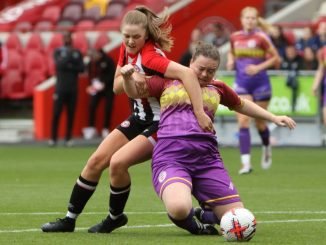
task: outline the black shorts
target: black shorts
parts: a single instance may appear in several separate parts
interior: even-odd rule
[[[120,131],[130,140],[134,139],[135,137],[139,135],[143,135],[151,140],[152,140],[156,141],[152,143],[155,143],[157,140],[157,133],[159,121],[145,122],[143,122],[138,119],[133,115],[132,115],[127,119],[125,120],[116,128]]]

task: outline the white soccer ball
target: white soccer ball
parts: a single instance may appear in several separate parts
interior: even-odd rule
[[[252,239],[256,232],[256,220],[254,216],[248,209],[242,208],[234,208],[227,212],[223,215],[220,223],[220,227],[224,237],[228,241],[233,242],[237,241],[241,242],[244,241],[248,241]]]

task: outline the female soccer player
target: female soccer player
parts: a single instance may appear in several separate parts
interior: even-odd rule
[[[76,219],[94,192],[103,171],[111,165],[110,172],[110,212],[106,219],[87,230],[93,233],[107,233],[127,223],[127,218],[123,211],[129,195],[131,182],[127,167],[150,159],[155,142],[159,116],[159,103],[157,98],[149,97],[150,98],[133,100],[133,113],[104,139],[97,149],[90,157],[75,184],[71,194],[66,217],[57,221],[44,224],[41,228],[44,232],[70,232],[74,231]],[[162,50],[169,51],[173,43],[170,35],[171,27],[166,24],[169,16],[158,17],[146,7],[138,7],[126,14],[122,21],[121,30],[123,37],[123,43],[120,50],[120,55],[114,81],[114,93],[123,93],[123,79],[120,70],[123,65],[129,64],[142,73],[150,75],[158,75],[182,80],[190,96],[199,125],[206,131],[213,130],[212,120],[204,113],[202,97],[198,95],[200,88],[198,81],[192,70],[167,59]]]
[[[166,208],[169,217],[177,226],[186,230],[193,234],[218,234],[212,223],[218,223],[224,213],[230,209],[243,206],[238,193],[224,165],[217,147],[218,143],[214,132],[206,132],[201,129],[196,121],[187,93],[182,83],[177,80],[166,80],[156,77],[146,78],[139,76],[131,65],[126,65],[120,69],[124,77],[124,85],[126,93],[132,98],[142,98],[148,96],[159,97],[161,105],[161,116],[158,133],[158,140],[155,146],[152,161],[152,180],[156,193],[162,200]],[[242,99],[230,88],[222,82],[213,79],[218,67],[220,60],[217,48],[211,44],[199,43],[191,60],[190,67],[196,74],[200,83],[204,100],[204,107],[207,114],[213,120],[216,111],[220,103],[240,113],[253,117],[270,121],[279,126],[286,126],[293,130],[295,122],[287,116],[277,116],[269,112],[247,99]],[[192,206],[192,193],[202,206],[211,208],[216,216],[212,217],[209,212],[200,212],[196,220],[194,210]]]
[[[231,70],[236,69],[235,90],[240,97],[254,102],[261,107],[267,109],[271,96],[271,85],[267,74],[265,70],[280,61],[277,51],[265,33],[258,29],[259,25],[265,27],[265,23],[258,15],[257,9],[250,7],[245,7],[241,13],[241,22],[244,30],[233,33],[230,38],[231,48],[228,56],[227,69]],[[239,141],[242,166],[238,174],[243,174],[250,173],[252,170],[250,155],[251,142],[249,129],[250,123],[250,119],[245,115],[237,113],[238,124],[239,128]],[[270,133],[265,120],[259,119],[255,119],[256,127],[263,143],[261,165],[263,169],[269,169],[272,163],[271,152],[271,148],[269,139]]]
[[[318,68],[316,74],[315,72],[314,82],[312,86],[312,91],[315,96],[319,95],[319,90],[321,86],[321,89],[322,87],[320,96],[321,96],[322,111],[323,125],[324,125],[323,132],[323,144],[326,144],[326,71],[326,45],[319,50],[318,55],[318,59],[319,63]]]

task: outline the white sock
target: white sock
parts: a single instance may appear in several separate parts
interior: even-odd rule
[[[242,165],[246,168],[250,168],[251,166],[251,155],[249,154],[242,154],[241,157],[241,161]]]
[[[68,217],[72,219],[77,219],[78,215],[79,214],[72,213],[68,211],[66,215],[66,217]]]

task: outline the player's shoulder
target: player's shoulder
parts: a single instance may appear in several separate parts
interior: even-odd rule
[[[231,37],[234,38],[241,36],[243,33],[243,31],[241,30],[237,31],[236,31],[231,34]]]
[[[265,40],[270,41],[270,37],[269,36],[266,32],[259,30],[258,29],[255,33],[256,36],[260,38]]]
[[[215,87],[218,88],[222,89],[225,88],[226,84],[221,80],[217,79],[213,79],[210,84],[210,85]]]
[[[143,55],[147,54],[148,53],[153,53],[158,54],[165,57],[165,53],[153,42],[151,41],[147,41],[142,49],[142,51],[141,51]]]

